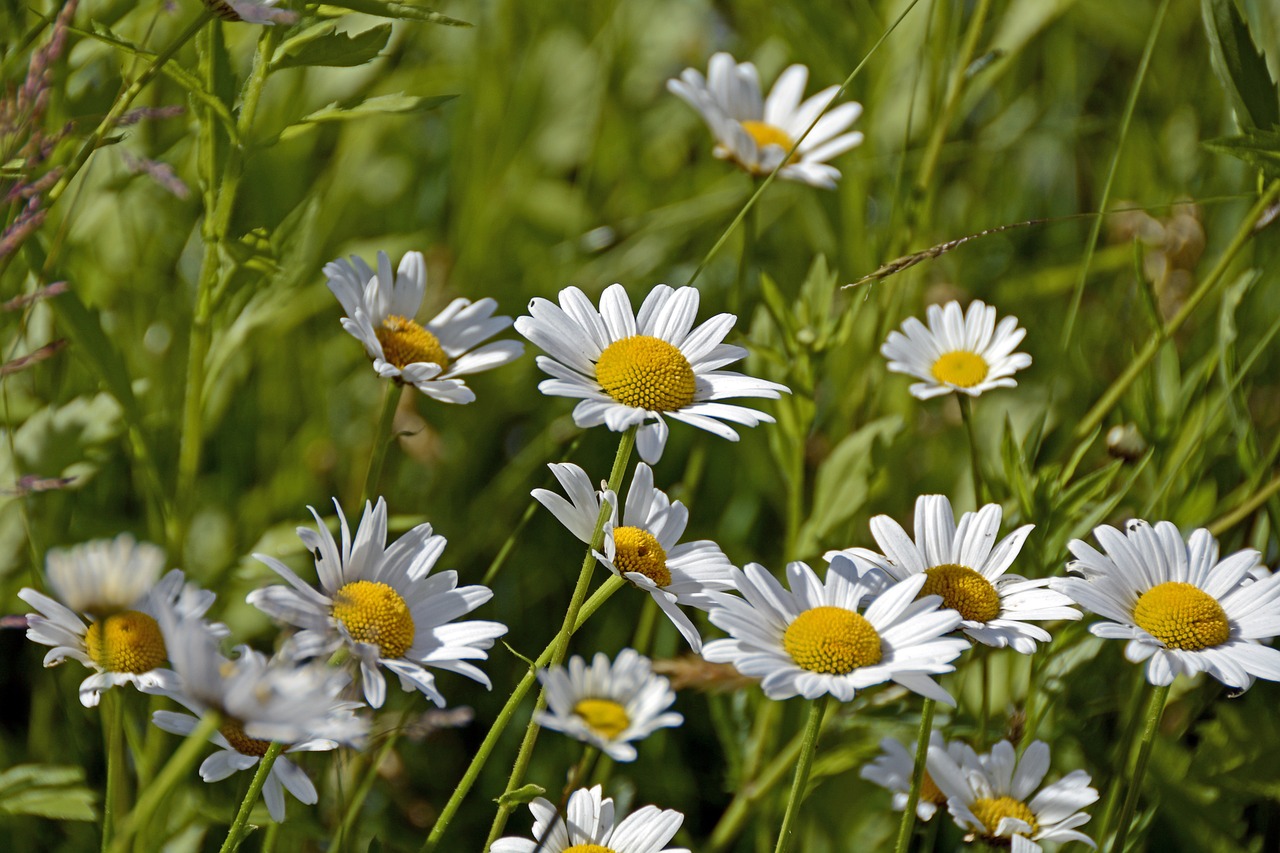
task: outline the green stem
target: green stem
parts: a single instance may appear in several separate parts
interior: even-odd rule
[[[901,820],[894,853],[907,853],[910,845],[922,783],[924,777],[935,706],[935,700],[926,698],[923,703],[921,720],[914,763],[911,787]]]
[[[1129,780],[1114,839],[1110,848],[1111,853],[1122,853],[1130,827],[1152,748],[1169,693],[1171,684],[1155,687],[1148,704],[1144,729],[1132,771],[1129,775]]]
[[[750,267],[753,259],[755,242],[757,235],[757,212],[754,206],[750,205],[746,209],[742,227],[742,248],[735,286],[730,296],[729,305],[729,313],[738,314],[741,306],[747,303],[748,280]]]
[[[1104,800],[1098,827],[1098,841],[1104,841],[1114,830],[1114,820],[1121,793],[1125,788],[1125,774],[1132,748],[1142,721],[1141,710],[1147,698],[1147,683],[1145,678],[1139,677],[1135,684],[1128,702],[1127,724],[1112,757],[1112,765],[1118,770],[1113,775]]]
[[[1235,509],[1222,516],[1207,527],[1214,536],[1219,536],[1224,532],[1250,516],[1254,512],[1280,491],[1280,475],[1277,475],[1255,494]]]
[[[975,649],[981,658],[981,713],[977,740],[979,751],[985,750],[989,741],[991,697],[991,658],[990,649],[983,645],[975,645]]]
[[[395,436],[391,435],[394,417],[405,386],[399,382],[388,382],[384,390],[383,403],[374,437],[373,446],[365,478],[359,506],[363,506],[366,502],[378,495],[378,486],[387,451]]]
[[[652,597],[648,597],[643,605],[640,617],[637,621],[636,629],[633,635],[631,647],[642,655],[648,654],[652,643],[658,614],[660,610],[656,602]]]
[[[118,691],[106,691],[102,698],[102,721],[107,767],[106,787],[103,804],[101,850],[105,853],[109,850],[115,821],[123,791],[125,764],[123,733],[123,698]]]
[[[231,853],[237,849],[246,824],[253,807],[256,803],[263,787],[277,758],[286,745],[279,742],[272,742],[260,760],[255,774],[221,848],[219,853]]]
[[[971,408],[971,401],[968,395],[957,392],[957,398],[960,408],[961,416],[967,433],[975,504],[975,509],[979,509],[985,504],[985,490],[981,472],[980,457]]]
[[[413,710],[413,706],[409,706],[401,713],[398,724],[386,734],[386,738],[370,761],[348,804],[334,843],[334,849],[339,851],[347,848],[350,843],[351,834],[360,811],[377,777],[379,769],[388,754],[392,749],[406,725],[409,717]]]
[[[562,793],[561,804],[562,812],[567,803],[569,798],[574,791],[583,786],[593,769],[600,754],[600,750],[590,745],[586,745],[582,755],[570,776]]]
[[[775,853],[785,853],[789,849],[800,805],[803,799],[814,756],[823,718],[831,699],[830,695],[826,695],[811,702],[809,714],[805,729],[798,762],[782,825],[775,849]]]
[[[770,736],[773,732],[782,711],[782,703],[766,699],[763,707],[757,712],[751,736],[746,745],[746,754],[742,769],[742,780],[750,780],[755,776],[764,759],[767,748],[772,739]]]
[[[784,779],[787,772],[794,766],[802,747],[804,732],[800,732],[792,739],[755,779],[740,783],[729,806],[716,824],[706,847],[707,853],[723,853],[735,839],[750,816],[752,806]],[[772,701],[770,705],[778,704]]]

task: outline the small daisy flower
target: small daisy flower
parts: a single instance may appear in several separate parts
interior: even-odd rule
[[[491,297],[474,302],[461,297],[454,300],[425,326],[414,320],[422,302],[426,285],[426,265],[421,252],[409,252],[402,258],[397,274],[393,274],[388,255],[379,251],[376,273],[359,257],[331,262],[324,267],[330,289],[348,314],[342,321],[343,328],[362,343],[380,377],[411,384],[430,397],[448,403],[471,403],[476,397],[460,377],[495,368],[513,361],[523,353],[523,343],[509,339],[476,347],[512,324],[510,316],[492,316],[498,304]]]
[[[854,561],[859,574],[878,570],[898,581],[918,574],[928,577],[920,595],[942,595],[944,607],[960,612],[963,632],[977,642],[994,647],[1010,647],[1022,654],[1034,653],[1037,642],[1048,642],[1052,637],[1044,630],[1025,621],[1078,620],[1081,616],[1070,597],[1048,588],[1049,579],[1029,580],[1006,572],[1015,560],[1034,525],[1024,525],[996,544],[1003,510],[996,504],[987,504],[976,513],[965,512],[957,525],[950,501],[943,495],[918,496],[915,507],[915,542],[893,519],[881,514],[870,521],[872,533],[885,556],[861,547],[827,553],[828,560],[844,557]]]
[[[644,739],[660,728],[678,726],[683,722],[682,714],[666,711],[676,701],[669,680],[652,673],[650,659],[629,648],[621,651],[612,665],[605,654],[597,653],[589,667],[581,656],[571,657],[566,668],[559,666],[539,671],[538,677],[544,688],[549,711],[540,711],[534,717],[538,725],[567,735],[596,747],[616,761],[633,762],[638,754],[631,742]]]
[[[601,785],[588,789],[579,789],[570,796],[564,818],[559,815],[555,805],[540,796],[528,805],[535,819],[531,840],[509,837],[494,841],[490,853],[691,853],[687,848],[669,848],[665,846],[678,831],[683,821],[683,814],[673,810],[661,810],[654,806],[645,806],[615,824],[614,804],[612,798],[603,798]]]
[[[576,424],[584,429],[604,424],[617,433],[638,425],[637,445],[641,458],[653,465],[660,459],[668,435],[667,416],[736,442],[737,431],[722,421],[748,426],[774,422],[772,417],[756,410],[719,402],[732,397],[778,398],[786,386],[719,369],[748,355],[744,348],[722,343],[737,317],[721,313],[693,329],[700,296],[695,288],[658,285],[646,296],[637,317],[624,287],[615,283],[603,292],[598,310],[576,286],[560,291],[559,305],[538,297],[529,302],[529,315],[516,319],[516,330],[549,354],[536,358],[539,368],[554,378],[540,382],[539,389],[546,395],[581,398],[572,413]]]
[[[841,87],[833,85],[802,102],[809,71],[804,65],[791,65],[781,74],[767,98],[763,98],[757,71],[752,62],[737,63],[728,53],[717,53],[711,57],[706,78],[696,69],[686,69],[679,78],[669,80],[666,87],[700,113],[716,140],[715,157],[730,160],[755,177],[768,175],[783,162],[802,135],[809,131],[778,173],[779,177],[833,190],[841,172],[826,162],[863,142],[862,132],[845,132],[861,116],[862,108],[858,102],[847,102],[827,111]]]
[[[1124,656],[1133,663],[1147,662],[1147,679],[1152,685],[1170,685],[1177,675],[1205,672],[1232,688],[1247,689],[1256,677],[1280,682],[1280,651],[1262,643],[1280,634],[1280,574],[1259,580],[1253,572],[1261,562],[1259,552],[1245,549],[1219,561],[1219,544],[1206,529],[1196,529],[1186,541],[1171,522],[1161,521],[1153,527],[1140,519],[1128,522],[1125,533],[1106,525],[1094,529],[1094,535],[1105,551],[1099,552],[1082,540],[1072,540],[1067,547],[1075,557],[1067,569],[1084,577],[1056,579],[1054,587],[1108,621],[1091,624],[1090,631],[1101,638],[1128,640]]]
[[[716,543],[706,539],[678,544],[688,524],[688,509],[679,501],[672,503],[666,494],[654,487],[651,467],[638,463],[628,494],[621,525],[617,522],[616,499],[612,492],[596,493],[585,471],[569,462],[549,465],[572,502],[546,489],[533,490],[533,496],[551,511],[580,541],[590,544],[603,500],[611,505],[605,528],[604,553],[594,552],[596,557],[608,570],[648,593],[681,633],[695,652],[702,648],[700,633],[678,605],[708,609],[712,602],[708,593],[733,589],[732,565]]]
[[[1036,853],[1043,850],[1040,841],[1061,843],[1075,840],[1096,848],[1093,840],[1074,829],[1088,822],[1091,817],[1079,810],[1098,800],[1098,792],[1090,786],[1090,776],[1082,770],[1075,770],[1051,785],[1041,787],[1050,763],[1049,747],[1042,741],[1034,741],[1019,760],[1009,741],[1000,741],[988,755],[979,756],[966,745],[959,760],[950,751],[930,746],[927,770],[947,799],[948,808],[957,824],[992,846],[1009,847],[1016,853]]]
[[[971,303],[966,313],[962,313],[958,302],[952,301],[943,306],[931,305],[927,308],[928,329],[916,318],[908,318],[903,325],[903,332],[893,331],[880,351],[889,361],[888,370],[908,374],[923,380],[910,386],[910,394],[922,400],[956,391],[975,397],[993,388],[1017,386],[1012,374],[1032,364],[1030,355],[1014,351],[1026,334],[1014,316],[1004,317],[997,327],[995,308],[978,301]]]
[[[787,564],[789,592],[761,564],[748,564],[744,572],[735,571],[736,586],[743,598],[719,593],[709,615],[712,622],[732,636],[707,643],[702,655],[708,661],[733,664],[743,675],[761,677],[766,697],[777,700],[799,695],[811,700],[828,693],[845,703],[859,690],[891,680],[921,695],[954,706],[954,699],[929,677],[955,670],[951,662],[969,646],[966,640],[943,637],[959,625],[960,615],[953,610],[939,610],[939,596],[918,597],[926,578],[917,575],[887,587],[879,574],[859,579],[851,561],[838,560],[829,567],[825,583],[802,561]]]
[[[893,795],[892,806],[895,811],[903,811],[908,801],[914,769],[915,757],[913,752],[894,738],[887,737],[881,740],[881,754],[873,761],[861,769],[859,776],[890,791]],[[945,807],[947,798],[925,769],[915,813],[921,821],[929,821],[939,809]],[[930,734],[930,748],[942,749],[959,762],[963,753],[964,744],[957,740],[948,745],[936,730]]]
[[[490,600],[493,591],[481,585],[458,587],[456,571],[430,573],[446,546],[446,538],[433,534],[431,524],[419,524],[387,548],[387,508],[381,497],[375,506],[367,503],[353,543],[344,514],[334,500],[341,529],[341,549],[314,509],[318,529],[298,528],[298,534],[309,552],[315,554],[320,590],[314,589],[278,559],[259,554],[253,555],[283,577],[290,586],[277,585],[251,592],[247,601],[272,616],[302,629],[291,641],[291,650],[300,657],[329,654],[345,646],[358,660],[364,694],[370,706],[380,708],[385,700],[385,683],[379,665],[398,675],[404,691],[419,690],[441,708],[446,704],[426,666],[455,672],[490,687],[488,676],[468,661],[487,659],[487,649],[508,630],[501,623],[485,621],[452,622]]]

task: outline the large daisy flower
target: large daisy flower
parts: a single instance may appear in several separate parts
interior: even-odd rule
[[[676,698],[668,679],[652,673],[650,659],[629,648],[621,651],[612,663],[604,653],[597,653],[589,666],[581,656],[572,656],[566,668],[558,666],[539,671],[538,676],[544,688],[549,710],[534,715],[539,726],[561,732],[596,747],[616,761],[633,762],[638,754],[631,742],[644,739],[660,728],[678,726],[683,722],[682,714],[667,711]]]
[[[950,751],[930,746],[927,771],[947,798],[948,809],[958,825],[994,847],[1011,847],[1012,853],[1040,853],[1040,841],[1061,842],[1076,841],[1095,847],[1093,840],[1074,829],[1088,822],[1091,817],[1079,810],[1095,802],[1099,794],[1090,785],[1090,776],[1082,770],[1075,770],[1051,785],[1041,787],[1050,765],[1050,750],[1043,741],[1032,742],[1019,761],[1009,741],[1000,741],[988,754],[981,756],[965,745],[959,759]]]
[[[975,397],[993,388],[1017,386],[1012,374],[1032,364],[1031,355],[1014,351],[1027,332],[1019,327],[1017,317],[1007,316],[997,326],[995,308],[978,301],[971,303],[966,313],[962,313],[958,302],[952,301],[941,307],[934,305],[927,307],[928,327],[915,318],[908,318],[903,325],[903,332],[893,331],[880,351],[889,361],[888,370],[908,374],[924,380],[910,385],[911,394],[922,400],[956,391]]]
[[[494,841],[490,853],[584,853],[598,851],[612,853],[691,853],[687,848],[669,848],[664,846],[678,831],[683,821],[683,814],[673,810],[661,810],[652,805],[641,808],[616,824],[613,799],[602,797],[602,788],[598,785],[589,789],[579,789],[570,796],[564,818],[559,814],[555,805],[540,796],[528,805],[534,817],[532,840],[509,837]]]
[[[1037,643],[1052,639],[1046,631],[1025,621],[1076,620],[1081,616],[1070,597],[1048,588],[1049,579],[1030,580],[1007,573],[1034,525],[1024,525],[996,544],[1003,510],[996,504],[987,504],[977,512],[965,512],[957,525],[949,499],[941,495],[918,496],[915,507],[915,541],[892,519],[881,514],[870,521],[872,533],[884,555],[862,548],[828,552],[827,560],[845,557],[854,562],[860,574],[878,570],[897,580],[918,575],[927,576],[921,595],[936,594],[943,597],[943,606],[960,612],[963,633],[980,643],[995,647],[1011,647],[1022,654],[1033,654]]]
[[[895,811],[904,811],[909,797],[914,772],[915,754],[895,738],[887,737],[880,742],[881,752],[873,761],[862,768],[859,775],[863,778],[893,793],[892,806]],[[930,820],[939,809],[946,806],[947,797],[933,780],[926,769],[923,775],[916,808],[917,817],[924,822]],[[958,740],[947,744],[937,730],[930,733],[930,748],[942,749],[959,762],[966,746]]]
[[[380,708],[385,699],[385,683],[379,664],[397,675],[405,691],[418,690],[442,708],[445,702],[426,666],[456,672],[490,687],[488,676],[468,661],[487,659],[487,649],[508,630],[501,623],[485,621],[451,622],[490,600],[493,591],[481,585],[458,587],[456,571],[431,573],[447,542],[443,536],[433,535],[431,524],[419,524],[387,548],[387,509],[381,497],[375,506],[367,503],[353,542],[344,514],[334,501],[341,529],[341,548],[313,508],[318,529],[298,528],[298,534],[309,552],[315,554],[320,590],[312,588],[277,558],[254,554],[289,583],[252,591],[247,601],[267,613],[304,630],[291,639],[291,648],[298,657],[328,654],[344,646],[358,659],[363,691],[370,706]]]
[[[830,566],[824,583],[804,562],[788,563],[789,592],[761,564],[748,564],[744,572],[735,571],[737,588],[744,598],[721,593],[710,611],[710,621],[732,636],[707,643],[702,656],[709,661],[733,664],[742,674],[761,678],[765,696],[777,700],[799,695],[810,700],[829,693],[841,701],[851,701],[856,691],[891,680],[919,694],[954,706],[954,699],[929,677],[955,670],[951,662],[969,646],[967,640],[943,637],[958,625],[961,617],[953,610],[940,610],[940,596],[918,597],[926,578],[916,575],[886,588],[879,574],[859,579],[851,561],[839,560]]]
[[[379,376],[413,385],[429,397],[448,403],[471,403],[476,397],[460,377],[494,368],[511,362],[524,352],[521,341],[505,340],[477,346],[513,323],[509,316],[492,316],[498,304],[491,297],[474,302],[464,298],[457,298],[424,326],[414,319],[422,304],[426,283],[426,266],[421,252],[408,252],[394,275],[387,254],[378,252],[376,273],[359,257],[331,262],[324,267],[329,287],[347,313],[341,325],[363,344]]]
[[[773,418],[756,410],[719,402],[732,397],[778,398],[786,386],[719,369],[748,355],[746,349],[721,343],[737,318],[730,314],[719,314],[693,329],[700,297],[695,288],[658,285],[647,296],[636,316],[624,286],[615,283],[603,292],[598,310],[578,287],[567,287],[559,293],[559,305],[538,297],[529,302],[529,315],[516,319],[516,330],[549,354],[537,358],[538,367],[554,378],[539,383],[543,394],[581,398],[572,415],[578,426],[585,428],[606,424],[614,432],[640,425],[636,443],[642,459],[652,464],[660,459],[668,433],[665,416],[696,426],[735,442],[739,435],[723,421],[749,426],[773,422]]]
[[[809,131],[778,173],[780,177],[832,190],[841,173],[826,162],[863,142],[862,132],[846,132],[862,113],[861,104],[848,102],[826,111],[841,87],[833,85],[802,102],[809,71],[804,65],[791,65],[780,75],[766,100],[762,98],[757,70],[751,62],[736,63],[731,55],[721,52],[711,56],[706,79],[697,69],[686,69],[678,79],[669,79],[667,87],[701,114],[716,141],[715,156],[732,161],[753,176],[765,176],[781,165],[802,135]]]
[[[1053,586],[1107,621],[1092,624],[1091,633],[1103,638],[1128,640],[1124,655],[1135,664],[1147,660],[1147,680],[1154,685],[1169,685],[1178,674],[1206,672],[1228,686],[1246,690],[1256,677],[1280,682],[1280,651],[1261,643],[1280,634],[1280,574],[1258,580],[1252,572],[1260,562],[1259,552],[1245,549],[1219,561],[1219,545],[1207,529],[1196,529],[1186,541],[1171,522],[1161,521],[1153,527],[1142,520],[1131,520],[1123,532],[1108,526],[1097,527],[1093,534],[1104,549],[1101,553],[1082,540],[1072,540],[1067,546],[1076,559],[1067,566],[1084,577],[1057,579]]]

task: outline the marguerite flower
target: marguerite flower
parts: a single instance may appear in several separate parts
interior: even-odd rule
[[[676,834],[683,821],[683,814],[673,810],[661,810],[654,806],[645,806],[615,824],[614,804],[612,798],[602,798],[602,788],[598,785],[589,789],[579,789],[570,796],[564,818],[560,816],[555,805],[540,796],[528,805],[535,818],[531,840],[509,837],[494,841],[490,853],[691,853],[687,848],[669,848],[664,846]]]
[[[484,621],[451,622],[491,599],[493,591],[481,585],[458,587],[456,571],[431,573],[447,542],[443,536],[433,535],[431,524],[419,524],[387,548],[387,509],[381,497],[375,506],[367,503],[353,543],[345,518],[335,499],[342,540],[341,549],[314,509],[318,529],[298,528],[298,533],[308,551],[315,554],[320,590],[313,589],[278,559],[259,554],[253,555],[283,577],[290,586],[273,586],[251,592],[247,601],[267,613],[303,630],[291,640],[291,647],[299,657],[328,654],[344,646],[358,658],[364,695],[371,707],[380,708],[385,699],[385,681],[377,666],[381,665],[399,676],[403,690],[418,690],[442,708],[446,703],[425,666],[457,672],[490,687],[488,676],[468,661],[487,658],[486,650],[508,629],[500,623]]]
[[[660,728],[678,726],[684,721],[681,714],[667,711],[676,698],[668,679],[651,672],[651,660],[628,648],[621,651],[612,664],[604,653],[597,653],[589,667],[581,656],[570,657],[567,668],[557,666],[539,671],[538,677],[544,688],[549,710],[535,714],[537,725],[560,732],[596,747],[616,761],[634,761],[637,754],[632,742],[644,739]]]
[[[894,738],[886,737],[881,740],[881,754],[873,761],[862,768],[859,775],[863,778],[888,790],[893,794],[892,806],[895,811],[903,811],[909,799],[915,760],[914,753]],[[925,769],[916,809],[917,817],[924,822],[930,820],[939,809],[946,806],[947,798]],[[959,762],[963,754],[964,744],[958,740],[947,744],[940,733],[935,730],[930,733],[930,748],[942,749]]]
[[[546,507],[580,540],[590,545],[603,500],[609,503],[609,514],[604,527],[604,553],[595,552],[596,558],[610,571],[650,594],[696,653],[703,646],[699,632],[678,605],[692,606],[706,611],[711,605],[710,592],[733,589],[732,565],[716,543],[706,539],[677,545],[688,524],[688,509],[679,501],[672,503],[665,493],[654,488],[652,470],[648,465],[639,462],[630,486],[621,525],[617,521],[616,498],[611,492],[596,493],[585,471],[569,462],[549,465],[572,502],[546,489],[534,489],[533,496]]]
[[[1142,520],[1131,520],[1125,533],[1108,526],[1096,527],[1094,534],[1106,553],[1100,552],[1081,540],[1073,540],[1067,545],[1076,559],[1067,566],[1084,577],[1056,579],[1054,587],[1108,621],[1091,624],[1090,631],[1103,638],[1128,640],[1124,655],[1134,664],[1148,660],[1147,679],[1153,685],[1169,685],[1177,675],[1206,672],[1228,686],[1246,690],[1256,677],[1280,682],[1280,651],[1261,643],[1280,634],[1280,574],[1258,580],[1252,572],[1260,563],[1260,553],[1248,548],[1219,561],[1219,545],[1207,529],[1196,529],[1186,541],[1171,522],[1161,521],[1153,527]]]
[[[658,285],[646,297],[637,317],[623,285],[615,284],[603,291],[598,311],[579,288],[569,287],[559,292],[559,305],[538,297],[529,302],[529,315],[516,319],[516,330],[549,354],[537,358],[538,367],[553,377],[540,383],[543,394],[581,398],[573,413],[576,425],[585,428],[605,424],[615,432],[638,426],[637,445],[641,458],[653,465],[660,458],[668,433],[665,416],[691,424],[735,442],[738,434],[722,421],[751,426],[774,421],[762,412],[718,401],[734,397],[778,398],[786,386],[719,369],[748,355],[746,349],[721,343],[737,318],[721,313],[693,329],[700,296],[695,288]]]
[[[1037,740],[1028,747],[1019,761],[1009,741],[1000,741],[988,755],[979,756],[965,745],[959,760],[950,751],[930,746],[927,771],[947,798],[948,809],[958,825],[993,846],[1010,847],[1014,853],[1037,853],[1043,849],[1037,841],[1059,842],[1077,841],[1096,847],[1089,837],[1074,829],[1090,821],[1090,816],[1078,811],[1098,800],[1098,792],[1090,786],[1090,776],[1082,770],[1075,770],[1051,785],[1040,787],[1050,764],[1049,747]]]
[[[426,283],[425,260],[420,252],[409,252],[402,258],[397,275],[392,272],[388,255],[379,251],[377,273],[358,257],[330,262],[324,268],[329,287],[347,313],[342,326],[362,343],[377,372],[382,377],[412,384],[423,393],[442,402],[469,403],[476,397],[460,377],[494,368],[511,362],[523,353],[523,343],[509,339],[476,347],[513,323],[509,316],[492,316],[498,304],[490,297],[475,302],[459,297],[424,326],[413,320],[422,304]]]
[[[908,318],[903,325],[904,332],[893,331],[880,351],[889,361],[888,370],[908,374],[923,380],[910,386],[911,395],[923,400],[955,391],[976,397],[993,388],[1017,386],[1012,374],[1032,364],[1031,356],[1014,350],[1026,334],[1026,330],[1018,327],[1017,317],[1007,316],[996,326],[996,310],[980,301],[973,302],[966,313],[962,313],[958,302],[952,301],[941,307],[934,305],[927,307],[928,329],[916,318]]]
[[[955,701],[928,676],[954,671],[951,662],[969,646],[966,640],[943,637],[958,625],[961,617],[953,610],[939,610],[940,596],[918,596],[925,577],[913,576],[886,588],[879,574],[859,579],[851,561],[838,560],[829,567],[825,583],[802,561],[787,564],[789,592],[760,564],[748,564],[744,572],[735,572],[737,589],[745,598],[720,593],[710,612],[710,621],[732,636],[708,643],[702,652],[705,660],[733,664],[742,674],[761,678],[766,697],[780,700],[799,695],[811,700],[828,693],[841,701],[851,701],[856,691],[891,680],[919,694],[954,706]]]
[[[780,165],[800,139],[799,146],[778,172],[779,177],[829,189],[834,188],[841,172],[826,162],[863,142],[862,132],[844,132],[861,116],[862,106],[856,102],[848,102],[826,111],[841,87],[833,85],[802,102],[809,71],[804,65],[791,65],[780,75],[767,99],[762,99],[757,69],[751,62],[737,63],[728,53],[716,53],[709,62],[707,79],[696,69],[686,69],[679,78],[668,80],[667,88],[699,112],[716,140],[715,156],[731,160],[753,176],[767,175]]]
[[[1003,510],[996,504],[985,505],[978,513],[965,512],[957,525],[949,500],[943,495],[918,496],[915,507],[915,541],[893,520],[884,514],[871,519],[872,534],[885,556],[861,547],[827,553],[828,561],[844,556],[854,561],[860,574],[878,569],[896,580],[923,574],[928,578],[921,593],[942,595],[944,607],[954,609],[962,615],[962,631],[976,641],[993,647],[1011,647],[1022,654],[1033,654],[1037,643],[1052,639],[1046,631],[1025,621],[1076,620],[1081,616],[1070,597],[1049,589],[1049,579],[1032,580],[1006,573],[1015,560],[1034,525],[1024,525],[996,544]]]

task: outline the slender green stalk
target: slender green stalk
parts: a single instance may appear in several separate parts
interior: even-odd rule
[[[1098,841],[1103,841],[1113,832],[1116,810],[1121,798],[1121,794],[1125,789],[1127,764],[1142,721],[1141,711],[1146,702],[1148,685],[1145,678],[1139,677],[1135,684],[1128,702],[1127,722],[1118,746],[1114,749],[1113,766],[1119,770],[1113,774],[1100,811],[1101,816],[1098,822]]]
[[[975,505],[975,509],[983,507],[985,500],[985,489],[981,473],[980,456],[973,420],[970,397],[966,394],[956,393],[957,398],[968,439]]]
[[[925,770],[935,708],[935,700],[925,698],[923,705],[910,791],[902,816],[894,853],[908,853],[916,816],[916,812]]]
[[[732,801],[715,826],[706,847],[707,853],[723,853],[735,839],[750,816],[752,806],[784,779],[788,771],[794,766],[802,747],[804,736],[803,730],[795,736],[754,779],[742,781],[738,786]]]
[[[765,699],[764,704],[757,712],[751,735],[746,744],[746,754],[742,769],[742,777],[743,781],[752,779],[763,762],[767,748],[773,738],[769,737],[774,731],[782,711],[782,704],[776,701]]]
[[[219,853],[231,853],[237,849],[249,816],[261,793],[263,787],[277,758],[286,746],[279,742],[272,742],[260,760],[254,776]]]
[[[1208,528],[1211,533],[1217,536],[1244,520],[1280,491],[1280,474],[1270,480],[1264,487],[1242,504],[1210,524]]]
[[[101,850],[105,853],[109,848],[115,821],[123,793],[125,769],[123,699],[119,691],[109,691],[102,696],[102,721],[107,768],[106,787],[103,802]]]
[[[361,498],[358,505],[362,507],[367,501],[379,494],[378,486],[387,451],[394,438],[391,434],[395,414],[405,386],[399,382],[388,382],[384,390],[382,407],[375,433],[371,455],[365,476]]]
[[[641,654],[648,654],[653,641],[658,613],[660,609],[652,597],[648,597],[642,606],[640,617],[637,621],[632,640],[631,647]]]
[[[775,848],[775,853],[786,853],[790,846],[800,805],[803,798],[814,756],[823,718],[831,699],[830,695],[826,695],[812,701],[805,729],[798,762],[782,825]]]
[[[757,212],[754,206],[749,205],[743,221],[742,232],[742,247],[739,265],[734,289],[730,295],[729,304],[729,313],[738,314],[742,305],[746,304],[749,285],[748,281],[750,268],[754,257],[755,242],[757,237]]]
[[[589,777],[600,755],[600,751],[594,746],[586,745],[580,758],[568,780],[562,793],[561,802],[562,811],[566,805],[572,792],[583,786]]]
[[[1110,848],[1111,853],[1122,853],[1130,827],[1153,744],[1169,693],[1171,685],[1156,686],[1153,691],[1147,708],[1145,725],[1132,771],[1129,775],[1129,780],[1114,839]]]
[[[973,647],[981,659],[981,698],[980,717],[977,741],[979,751],[985,750],[989,742],[989,736],[991,716],[991,693],[992,681],[990,649],[984,645],[977,644]]]
[[[355,823],[359,816],[360,811],[376,779],[381,765],[394,746],[405,727],[415,707],[411,705],[406,707],[400,716],[397,724],[386,734],[385,739],[374,756],[368,761],[368,765],[349,801],[335,840],[333,849],[340,851],[348,848]]]

